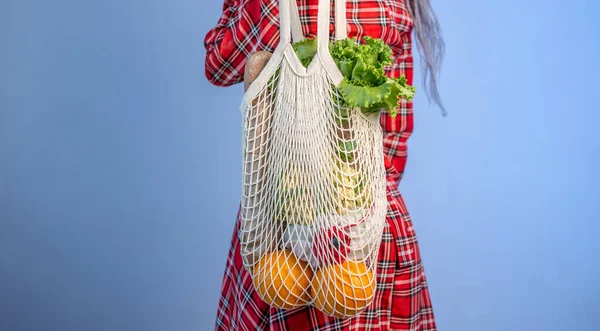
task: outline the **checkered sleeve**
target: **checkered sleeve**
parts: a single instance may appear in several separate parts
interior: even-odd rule
[[[384,153],[388,170],[388,175],[392,177],[392,182],[396,182],[401,178],[405,167],[407,156],[407,141],[413,130],[413,118],[412,103],[402,99],[399,102],[399,109],[397,117],[393,118],[386,112],[381,115],[381,122],[384,133]],[[393,64],[386,69],[388,74],[393,77],[397,77],[403,74],[407,77],[408,84],[413,85],[413,67],[412,42],[410,33],[406,33],[402,38],[402,43],[392,47],[394,57]]]
[[[218,86],[229,86],[239,83],[243,80],[244,68],[247,57],[257,51],[273,51],[279,42],[278,19],[278,0],[259,1],[253,0],[225,0],[223,6],[222,13],[215,27],[206,34],[204,44],[206,50],[205,69],[206,76],[211,83]]]

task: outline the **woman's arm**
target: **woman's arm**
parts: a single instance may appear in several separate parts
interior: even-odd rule
[[[384,134],[384,154],[386,157],[386,164],[392,165],[391,176],[401,176],[404,170],[407,158],[407,141],[413,130],[413,103],[402,99],[399,102],[399,108],[398,114],[394,119],[386,113],[381,114],[381,122]],[[402,43],[397,46],[392,47],[394,55],[393,64],[386,69],[387,73],[394,77],[398,77],[403,74],[406,76],[408,85],[413,85],[413,67],[412,40],[410,32],[402,35]]]
[[[208,32],[204,40],[206,50],[205,71],[206,76],[211,83],[218,86],[229,86],[243,81],[244,69],[247,57],[258,51],[273,51],[279,42],[278,20],[278,0],[225,0],[221,16],[218,21],[217,25]]]

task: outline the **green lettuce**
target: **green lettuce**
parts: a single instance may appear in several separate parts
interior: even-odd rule
[[[367,36],[363,38],[363,43],[358,43],[355,38],[347,38],[329,43],[329,50],[336,64],[343,76],[343,79],[339,86],[339,90],[343,98],[343,103],[348,107],[359,107],[363,113],[369,114],[387,109],[392,117],[396,116],[399,107],[398,103],[401,98],[411,102],[415,93],[415,88],[407,84],[406,77],[392,78],[385,75],[385,66],[392,64],[392,49],[380,39]],[[307,67],[317,53],[317,43],[316,38],[308,38],[293,44],[293,48],[302,64]]]
[[[303,66],[308,67],[308,66],[316,54],[317,52],[317,44],[315,38],[307,38],[292,44],[292,46],[296,53],[299,59]]]

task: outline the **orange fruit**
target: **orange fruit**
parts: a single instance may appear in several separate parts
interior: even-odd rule
[[[313,273],[308,263],[297,258],[295,254],[288,250],[279,250],[265,254],[253,268],[253,283],[256,290],[262,299],[267,303],[273,307],[284,309],[291,309],[310,303],[310,293],[309,289],[311,280]]]
[[[325,266],[316,271],[311,286],[311,296],[314,301],[314,305],[325,314],[340,318],[346,318],[354,316],[363,311],[373,300],[376,285],[373,273],[367,267],[364,263],[355,261],[348,260],[340,264],[336,264]]]

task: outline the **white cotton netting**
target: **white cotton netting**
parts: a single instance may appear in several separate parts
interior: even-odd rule
[[[311,304],[328,315],[343,318],[354,316],[364,310],[372,302],[376,287],[377,258],[387,210],[386,185],[381,128],[377,116],[368,118],[357,109],[349,109],[343,106],[341,96],[325,65],[317,58],[309,74],[298,74],[298,69],[288,55],[271,60],[270,75],[259,78],[258,88],[243,105],[243,183],[242,190],[240,240],[243,263],[252,276],[254,286],[262,299],[273,307],[287,310]]]

